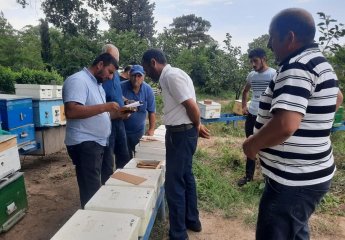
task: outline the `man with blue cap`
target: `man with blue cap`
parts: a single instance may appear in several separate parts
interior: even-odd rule
[[[127,140],[130,157],[133,158],[133,154],[135,151],[135,146],[139,143],[140,139],[144,134],[149,136],[153,135],[155,127],[155,122],[156,118],[155,113],[155,99],[153,91],[150,85],[144,82],[145,74],[143,67],[140,65],[133,65],[130,71],[130,79],[127,81],[121,82],[122,93],[125,98],[131,101],[139,101],[142,105],[138,107],[137,111],[131,114],[131,115],[128,119],[124,120],[127,138]],[[148,112],[149,126],[145,134],[145,122],[147,113]]]

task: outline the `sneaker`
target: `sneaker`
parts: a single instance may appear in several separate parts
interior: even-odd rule
[[[239,180],[238,180],[237,184],[240,188],[241,187],[243,186],[254,179],[250,178],[249,178],[245,176],[246,177],[244,177]]]
[[[196,223],[198,224],[188,224],[186,225],[187,229],[188,229],[194,232],[201,232],[202,230],[202,226],[200,222]]]

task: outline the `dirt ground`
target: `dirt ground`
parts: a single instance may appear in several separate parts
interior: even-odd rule
[[[25,157],[21,162],[24,175],[29,205],[28,211],[22,220],[7,232],[0,234],[0,240],[46,240],[51,238],[74,213],[79,207],[79,197],[77,184],[73,166],[70,161],[65,150],[60,152],[46,157]],[[254,239],[255,227],[251,227],[243,223],[243,221],[238,219],[226,219],[222,217],[220,213],[208,213],[201,211],[201,219],[203,226],[203,231],[200,233],[189,233],[190,240],[249,240]],[[316,236],[312,235],[312,239],[323,240],[332,240],[345,239],[345,218],[340,218],[317,216],[312,219],[312,228],[317,232]],[[320,235],[319,232],[326,232],[326,235]]]

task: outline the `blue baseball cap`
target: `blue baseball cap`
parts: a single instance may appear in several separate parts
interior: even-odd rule
[[[143,77],[145,74],[145,72],[142,66],[140,65],[133,65],[130,71],[130,75],[141,74]]]

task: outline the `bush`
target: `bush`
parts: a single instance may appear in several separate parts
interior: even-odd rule
[[[63,79],[58,73],[54,71],[50,72],[46,71],[29,69],[24,67],[21,71],[21,73],[16,80],[16,83],[23,84],[45,84],[49,85],[50,84],[55,84],[60,85],[63,83]]]
[[[9,93],[14,93],[15,89],[14,90],[14,85],[16,78],[21,74],[11,70],[9,67],[6,67],[0,66],[0,92]]]
[[[7,93],[14,93],[15,89],[14,85],[15,83],[22,84],[44,84],[48,85],[53,84],[61,85],[63,82],[63,78],[57,72],[53,71],[51,72],[39,70],[34,70],[26,68],[23,68],[20,72],[16,72],[7,67],[0,66],[0,92]]]

